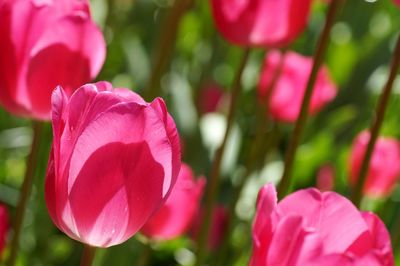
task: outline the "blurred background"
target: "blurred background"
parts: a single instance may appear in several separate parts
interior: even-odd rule
[[[93,17],[104,33],[107,43],[107,58],[102,71],[97,79],[111,81],[115,87],[127,87],[142,94],[149,85],[149,80],[159,80],[160,95],[166,100],[169,110],[176,122],[182,139],[183,153],[182,159],[192,167],[197,175],[209,175],[213,155],[222,140],[226,123],[227,102],[234,74],[239,62],[242,51],[223,40],[214,27],[208,0],[187,1],[187,6],[180,10],[173,10],[174,0],[91,0]],[[348,175],[349,171],[348,160],[351,143],[357,134],[368,127],[379,95],[387,76],[388,66],[396,37],[399,33],[400,12],[390,0],[350,0],[346,5],[331,32],[331,42],[326,59],[331,75],[339,89],[336,99],[309,121],[295,164],[294,177],[296,188],[315,186],[315,177],[322,167],[328,165],[334,174],[334,190],[344,195],[349,195]],[[257,87],[260,69],[266,50],[253,49],[244,72],[243,84],[244,92],[240,100],[234,127],[230,135],[222,168],[222,180],[218,202],[226,207],[234,209],[235,218],[231,219],[232,231],[230,242],[218,247],[229,251],[228,265],[246,265],[251,251],[251,225],[257,193],[260,187],[267,182],[277,182],[283,171],[283,156],[294,125],[270,122],[265,128],[263,134],[270,137],[261,138],[260,149],[249,164],[248,156],[256,136],[257,112]],[[36,171],[35,181],[22,235],[19,265],[39,266],[44,265],[79,265],[82,246],[55,229],[48,215],[44,200],[44,179],[51,140],[51,126],[47,123],[40,149],[40,161]],[[25,158],[29,151],[32,133],[29,120],[15,118],[0,108],[0,201],[8,205],[13,214],[25,169]],[[400,258],[400,185],[388,199],[364,199],[363,207],[378,213],[385,222],[393,237],[393,248],[398,262]],[[190,237],[182,237],[175,240],[153,245],[150,265],[191,265],[194,259],[193,243]],[[137,235],[122,245],[98,251],[94,265],[136,265],[144,253],[143,237]],[[326,4],[316,0],[307,29],[291,48],[304,55],[312,55],[325,18]],[[400,139],[400,77],[396,82],[381,134]],[[249,169],[249,177],[240,195],[235,195],[238,181],[245,168]],[[154,75],[154,65],[160,58],[159,49],[164,51],[164,67]],[[208,105],[216,90],[220,92],[215,104]],[[240,198],[235,206],[230,207],[236,196]],[[179,25],[175,34],[171,29],[173,24]],[[217,257],[219,252],[217,248],[212,255]],[[271,139],[279,145],[270,145]]]

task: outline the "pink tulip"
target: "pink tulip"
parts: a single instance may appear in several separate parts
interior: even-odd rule
[[[202,177],[196,180],[192,171],[188,165],[182,164],[180,172],[176,183],[170,195],[165,203],[157,213],[150,218],[140,231],[147,237],[154,240],[169,240],[178,237],[186,232],[193,221],[194,216],[199,206],[205,183],[205,179]]]
[[[358,211],[354,205],[344,197],[334,192],[321,192],[315,189],[307,189],[298,191],[286,197],[278,203],[275,187],[267,183],[261,190],[259,194],[256,213],[253,225],[253,251],[250,266],[264,266],[268,265],[281,266],[324,265],[370,265],[393,266],[394,262],[389,235],[384,225],[378,217],[371,213]]]
[[[375,197],[380,197],[389,195],[392,191],[400,175],[400,143],[395,139],[391,138],[379,137],[376,142],[370,163],[364,188],[364,192],[370,196]],[[358,177],[361,166],[364,159],[365,153],[370,137],[370,133],[367,131],[362,131],[353,142],[352,149],[349,161],[350,171],[350,180],[353,185],[357,182]]]
[[[318,170],[317,175],[317,188],[323,192],[333,190],[334,187],[335,171],[332,165],[330,165],[328,164],[323,166]]]
[[[0,204],[0,256],[4,249],[6,241],[7,235],[9,228],[9,221],[7,208],[4,205]]]
[[[105,57],[105,42],[101,32],[91,19],[89,9],[89,2],[85,0],[0,0],[0,104],[7,110],[16,115],[46,120],[50,119],[51,107],[51,93],[57,85],[63,86],[67,95],[71,95],[73,90],[96,77],[102,67]]]
[[[177,178],[181,164],[179,139],[175,125],[162,99],[158,98],[148,104],[137,94],[127,89],[114,89],[107,81],[82,86],[69,98],[60,86],[52,94],[52,120],[54,140],[47,171],[45,197],[50,216],[58,228],[72,238],[92,246],[107,247],[124,242],[138,231],[166,200]]]
[[[229,221],[229,215],[228,211],[224,205],[217,205],[213,210],[211,221],[211,225],[209,233],[207,246],[209,250],[217,250],[221,246]],[[198,218],[194,220],[192,231],[192,237],[196,240],[198,240],[201,226],[201,222],[203,221],[204,209],[199,209],[197,216]]]
[[[266,55],[262,71],[258,88],[259,94],[262,101],[266,101],[269,90],[273,90],[270,96],[268,107],[269,114],[276,120],[284,122],[295,122],[300,112],[301,105],[306,88],[313,62],[312,58],[303,56],[294,52],[289,51],[283,55],[278,51],[272,51]],[[327,67],[323,66],[319,71],[310,104],[309,113],[314,114],[318,112],[321,108],[334,99],[337,91],[335,85],[330,78]],[[274,79],[276,80],[274,88],[270,88]],[[274,77],[278,74],[277,78]]]
[[[225,39],[235,44],[242,46],[282,47],[287,45],[295,39],[306,27],[311,8],[312,0],[215,0],[211,0],[213,18],[218,29]]]
[[[399,6],[400,6],[400,0],[393,0],[396,5]]]
[[[217,85],[213,84],[212,84],[203,88],[200,93],[199,98],[199,110],[203,113],[207,113],[219,111],[220,108],[221,110],[221,106],[224,102],[224,99],[226,95],[224,94],[224,90]]]

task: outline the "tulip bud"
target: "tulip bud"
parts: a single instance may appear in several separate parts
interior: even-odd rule
[[[106,50],[103,35],[91,18],[89,10],[89,2],[85,0],[49,0],[45,1],[31,0],[0,0],[0,104],[8,111],[15,115],[44,120],[50,119],[51,109],[51,94],[55,87],[59,85],[63,86],[67,95],[71,95],[74,89],[90,81],[97,76],[104,62]]]
[[[334,187],[335,171],[332,165],[327,164],[323,166],[318,170],[317,175],[317,187],[320,191],[324,192],[333,190]]]
[[[165,203],[158,212],[153,215],[146,223],[141,230],[142,233],[149,238],[155,240],[169,240],[178,237],[186,232],[193,221],[193,219],[199,206],[205,183],[205,179],[202,177],[197,180],[195,180],[193,173],[189,166],[182,164],[180,172],[176,183],[170,195]]]
[[[168,113],[164,101],[159,98],[148,104],[139,95],[127,89],[113,89],[110,83],[101,82],[82,86],[69,98],[60,86],[52,94],[52,110],[53,142],[47,171],[45,197],[50,216],[57,227],[72,238],[92,246],[105,247],[120,244],[135,234],[160,207],[165,201],[174,185],[180,169],[180,149],[178,133],[173,120]]]

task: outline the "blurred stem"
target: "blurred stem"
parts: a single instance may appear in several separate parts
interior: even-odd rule
[[[385,114],[392,90],[395,79],[399,70],[400,62],[400,34],[399,36],[396,45],[392,60],[391,68],[390,73],[382,94],[379,99],[378,105],[376,110],[375,117],[372,122],[370,128],[370,138],[368,144],[361,167],[359,173],[356,185],[354,188],[352,197],[353,203],[359,207],[362,197],[363,188],[365,183],[371,158],[374,148],[377,139],[384,120]]]
[[[144,244],[142,251],[141,256],[137,264],[137,266],[145,266],[149,265],[150,257],[151,259],[152,250],[150,241],[148,241],[148,242]]]
[[[229,207],[229,213],[230,221],[227,226],[226,231],[224,234],[217,264],[221,266],[227,265],[227,258],[228,260],[232,234],[238,219],[235,215],[235,209],[238,202],[243,189],[251,173],[254,168],[254,164],[260,156],[260,152],[261,148],[265,146],[265,136],[268,137],[268,141],[267,146],[265,152],[268,153],[274,146],[277,133],[277,125],[274,121],[270,132],[268,132],[266,136],[265,132],[267,131],[268,125],[268,121],[262,121],[259,125],[252,147],[248,160],[247,166],[244,173],[240,180],[238,185],[234,188],[233,197],[230,202]],[[264,116],[265,119],[265,113]]]
[[[39,121],[32,121],[33,134],[33,138],[30,152],[27,159],[25,177],[22,185],[18,203],[16,209],[15,220],[13,228],[13,233],[10,246],[10,255],[8,261],[8,266],[14,266],[16,261],[19,248],[19,242],[25,214],[33,182],[35,171],[35,167],[37,166],[38,160],[39,149],[41,136],[43,128],[43,122]]]
[[[80,266],[91,266],[93,262],[95,256],[96,248],[92,246],[90,246],[86,244],[84,244],[83,252],[82,254]]]
[[[268,137],[268,144],[264,153],[268,153],[275,143],[276,123],[272,122],[272,127],[270,134],[266,134],[269,124],[271,124],[270,118],[268,114],[269,102],[277,83],[279,76],[281,75],[286,49],[283,48],[280,61],[273,74],[273,78],[267,89],[267,94],[259,99],[256,94],[255,102],[260,101],[257,105],[257,110],[256,133],[248,154],[245,166],[245,171],[233,193],[233,197],[229,205],[229,216],[231,220],[227,227],[226,231],[223,237],[219,260],[217,265],[225,265],[229,250],[230,239],[232,235],[232,230],[236,222],[235,215],[235,208],[248,178],[254,168],[255,164],[260,156],[261,149],[265,144],[265,138]]]
[[[194,4],[194,0],[175,0],[174,4],[171,9],[166,20],[165,25],[161,31],[161,36],[157,43],[158,43],[155,53],[155,58],[152,71],[145,92],[145,98],[149,101],[156,97],[160,95],[161,90],[161,86],[160,81],[170,60],[175,44],[180,22],[183,16],[190,7]]]
[[[298,146],[308,118],[308,112],[310,103],[318,73],[319,70],[323,62],[329,42],[330,32],[338,12],[344,4],[346,0],[333,0],[330,4],[327,17],[323,31],[318,42],[317,48],[314,56],[314,60],[310,76],[309,77],[305,93],[303,98],[299,116],[296,122],[294,130],[288,148],[285,158],[285,166],[282,178],[278,186],[278,196],[281,198],[287,194],[290,188],[293,168],[294,163]]]
[[[214,204],[216,200],[218,192],[220,172],[220,168],[226,145],[234,120],[235,113],[242,89],[241,81],[243,72],[249,57],[250,49],[246,48],[244,52],[234,79],[232,89],[232,97],[231,95],[226,129],[223,141],[220,147],[216,151],[208,184],[207,185],[207,189],[205,203],[205,215],[201,226],[199,240],[197,249],[196,266],[202,265],[206,254],[206,246],[208,238]]]

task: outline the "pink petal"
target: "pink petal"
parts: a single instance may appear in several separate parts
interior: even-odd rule
[[[347,199],[333,192],[327,192],[321,193],[315,189],[308,189],[298,191],[288,196],[281,201],[278,206],[278,214],[283,217],[289,215],[299,215],[303,217],[304,226],[308,228],[312,228],[318,232],[324,244],[325,252],[330,253],[342,253],[363,233],[368,232],[368,228],[355,206]]]
[[[394,266],[394,261],[392,249],[391,241],[389,233],[386,228],[386,227],[379,217],[371,212],[363,212],[361,213],[367,224],[372,237],[374,251],[373,252],[382,264],[380,265],[389,266]]]
[[[307,259],[307,257],[311,257],[317,254],[320,254],[322,250],[322,243],[316,234],[307,230],[304,226],[302,217],[295,215],[289,215],[280,220],[274,232],[271,242],[266,264],[259,264],[262,265],[274,265],[278,266],[297,265],[305,265],[301,262]]]
[[[271,216],[275,211],[277,204],[277,194],[274,185],[270,184],[266,184],[260,191],[258,195],[256,212],[253,225],[253,231],[252,235],[253,241],[253,248],[252,261],[251,265],[254,266],[258,265],[256,261],[265,260],[266,262],[268,251],[273,234],[272,233],[276,225],[274,223]]]

